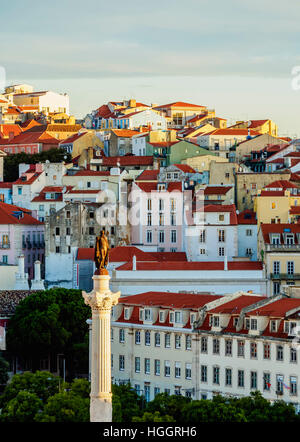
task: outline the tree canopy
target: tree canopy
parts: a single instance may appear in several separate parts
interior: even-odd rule
[[[7,155],[4,159],[4,180],[9,182],[14,181],[18,178],[19,174],[18,172],[19,168],[19,164],[23,163],[28,164],[34,164],[47,161],[45,160],[52,162],[60,162],[65,161],[66,163],[71,161],[71,154],[66,152],[66,150],[59,148],[54,148],[47,151],[35,154],[29,154],[23,153]]]
[[[60,353],[64,354],[68,362],[67,366],[70,375],[73,372],[76,361],[76,355],[81,359],[83,358],[85,362],[87,371],[88,359],[88,327],[85,321],[91,316],[91,309],[85,304],[80,290],[59,288],[56,288],[31,294],[21,301],[9,322],[7,333],[7,348],[10,353],[26,358],[30,358],[34,361],[50,354],[56,354]]]

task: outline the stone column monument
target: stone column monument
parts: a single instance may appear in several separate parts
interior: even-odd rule
[[[83,292],[84,302],[92,308],[92,328],[91,351],[91,367],[90,422],[112,422],[112,404],[111,381],[111,335],[110,320],[112,307],[117,304],[120,296],[120,292],[112,293],[109,287],[109,283],[110,277],[106,268],[108,257],[109,248],[104,229],[96,239],[95,252],[95,261],[97,269],[92,277],[94,289],[89,293]]]

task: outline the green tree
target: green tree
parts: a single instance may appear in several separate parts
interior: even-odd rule
[[[74,394],[82,398],[87,399],[90,397],[90,382],[86,379],[74,379],[72,383],[70,385],[70,389],[72,392]]]
[[[43,402],[35,393],[31,393],[27,391],[19,391],[15,398],[11,399],[5,406],[2,410],[0,417],[0,422],[32,422],[35,416],[43,407]]]
[[[166,393],[158,393],[152,401],[150,401],[147,405],[146,411],[153,413],[158,410],[160,416],[166,416],[164,415],[172,416],[176,422],[184,422],[185,419],[182,413],[182,408],[187,404],[191,402],[190,398],[180,395],[169,395]]]
[[[139,396],[129,383],[127,384],[118,385],[112,384],[112,391],[113,421],[118,422],[131,422],[134,416],[141,416],[143,410],[145,406],[145,400],[143,396]]]
[[[57,288],[35,293],[30,295],[20,302],[16,309],[15,313],[10,320],[7,332],[7,348],[10,353],[21,356],[25,358],[32,358],[34,371],[38,366],[39,359],[49,355],[54,357],[59,353],[63,353],[66,358],[66,365],[69,380],[73,378],[76,365],[76,354],[78,354],[78,344],[85,344],[86,353],[88,350],[88,328],[86,321],[91,315],[90,307],[85,304],[80,290]],[[86,365],[85,370],[89,370]]]
[[[135,416],[132,418],[132,422],[175,422],[174,418],[168,415],[163,416],[162,417],[158,411],[153,412],[155,413],[148,412],[144,412],[144,413],[141,417]]]
[[[49,398],[42,412],[37,414],[36,415],[34,420],[38,422],[89,422],[89,399],[82,398],[78,395],[71,392],[62,392],[54,395]]]
[[[7,382],[9,378],[8,374],[9,368],[9,364],[1,355],[0,358],[0,385],[5,385]]]
[[[3,393],[0,397],[0,408],[5,406],[11,400],[16,398],[20,391],[25,391],[34,394],[45,403],[49,397],[53,395],[59,391],[59,386],[60,378],[54,376],[49,372],[44,372],[38,371],[34,373],[28,372],[21,374],[17,374],[13,376],[11,380],[6,386]]]
[[[54,148],[37,154],[30,154],[22,153],[9,155],[4,158],[4,180],[9,182],[14,181],[18,178],[19,174],[18,173],[20,163],[30,164],[34,164],[47,161],[45,160],[52,162],[61,162],[63,161],[67,163],[71,161],[71,154],[67,153],[64,149],[58,148]]]

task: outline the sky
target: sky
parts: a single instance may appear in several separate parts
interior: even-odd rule
[[[135,0],[115,0],[110,2],[101,0],[65,0],[46,2],[15,0],[1,5],[0,52],[0,65],[5,69],[7,85],[21,82],[32,84],[36,90],[52,90],[69,93],[71,113],[80,118],[106,102],[132,98],[147,104],[156,103],[161,104],[177,101],[186,101],[216,109],[217,116],[228,119],[229,123],[241,119],[260,119],[271,118],[278,124],[280,135],[300,136],[299,118],[300,114],[300,1],[277,2],[273,0],[254,0],[250,2],[233,0],[222,1],[190,0],[186,2],[175,0],[153,0],[146,2]]]

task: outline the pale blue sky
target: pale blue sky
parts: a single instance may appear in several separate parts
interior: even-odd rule
[[[15,0],[12,4],[1,5],[0,54],[0,65],[6,69],[7,83],[28,82],[34,85],[36,89],[51,89],[69,93],[72,113],[80,117],[107,101],[133,97],[147,103],[161,103],[179,100],[215,107],[219,116],[231,119],[251,119],[272,118],[278,123],[281,135],[299,136],[300,92],[291,88],[292,68],[300,65],[300,1],[294,0],[279,3],[273,0],[253,0],[249,2],[233,0],[222,1],[190,0],[186,2],[174,0],[153,0],[145,2],[135,0],[119,1],[88,0],[88,2],[65,0],[45,2]]]

